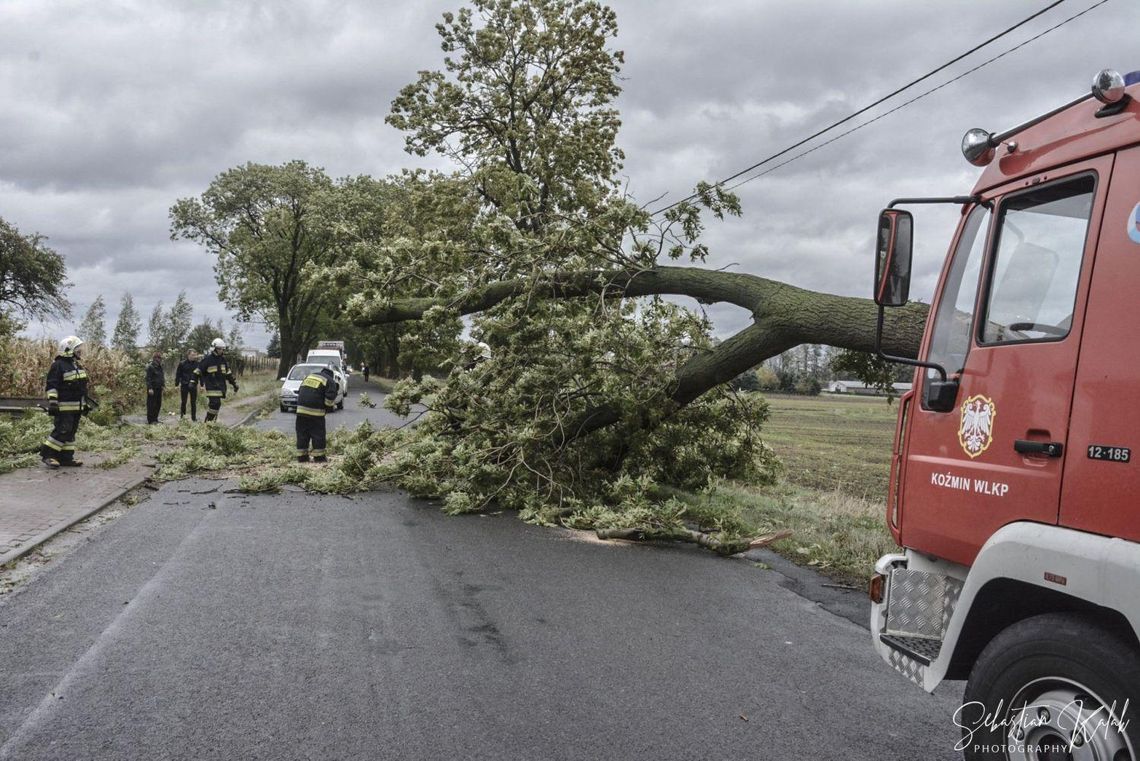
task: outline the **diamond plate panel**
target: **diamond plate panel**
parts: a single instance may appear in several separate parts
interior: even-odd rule
[[[919,687],[923,687],[925,667],[913,659],[895,650],[891,650],[888,655],[888,663],[896,670]]]
[[[948,628],[959,599],[963,586],[962,581],[952,577],[944,577],[945,591],[944,598],[942,620],[942,631],[944,632]]]
[[[947,586],[946,576],[902,568],[897,568],[892,573],[890,582],[886,629],[888,633],[941,639],[945,624],[950,619],[946,609]]]

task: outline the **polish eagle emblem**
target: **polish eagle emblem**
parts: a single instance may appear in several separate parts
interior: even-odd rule
[[[975,458],[982,454],[990,445],[993,439],[993,427],[996,414],[996,406],[992,400],[982,395],[975,395],[965,400],[962,405],[960,426],[958,434],[959,442],[966,454],[971,458]]]

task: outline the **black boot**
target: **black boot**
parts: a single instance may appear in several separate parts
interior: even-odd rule
[[[308,454],[307,454],[297,456],[297,462],[302,463],[307,463],[311,460]]]
[[[328,460],[327,456],[323,455],[313,457],[313,463],[326,463]]]

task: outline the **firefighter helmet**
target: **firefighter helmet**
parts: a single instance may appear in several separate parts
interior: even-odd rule
[[[491,348],[485,342],[479,341],[476,345],[478,352],[477,358],[481,361],[491,360]]]
[[[214,339],[211,343],[212,349],[219,350],[225,350],[227,346],[226,342],[221,337]]]
[[[74,356],[75,352],[84,342],[75,335],[64,337],[59,343],[59,356],[70,357]]]

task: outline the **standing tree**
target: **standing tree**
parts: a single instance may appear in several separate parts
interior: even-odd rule
[[[266,354],[268,358],[279,359],[281,356],[280,337],[278,333],[274,332],[271,336],[266,349]]]
[[[121,302],[119,315],[115,325],[112,340],[113,347],[132,356],[137,355],[139,335],[141,328],[141,320],[134,306],[133,299],[130,293],[124,293]]]
[[[66,268],[62,257],[44,244],[45,238],[37,234],[21,235],[16,227],[0,218],[0,319],[11,328],[17,327],[13,322],[20,318],[59,320],[70,316],[70,306],[64,294],[69,284],[66,278]]]
[[[187,337],[185,345],[188,350],[192,349],[202,354],[210,352],[210,345],[213,340],[223,335],[220,324],[218,325],[211,324],[209,320],[205,320],[192,328]]]
[[[106,312],[105,305],[102,295],[98,295],[92,303],[83,318],[79,326],[79,336],[93,347],[102,347],[106,345],[106,331],[105,324]]]
[[[167,326],[164,320],[163,305],[160,300],[155,306],[148,321],[148,338],[149,346],[151,351],[161,351],[163,345],[166,340],[166,332]]]
[[[222,300],[244,320],[259,314],[280,333],[282,354],[279,372],[286,372],[293,357],[304,351],[316,336],[319,321],[332,305],[332,295],[314,276],[317,268],[335,265],[336,248],[330,244],[330,235],[316,210],[334,186],[324,172],[299,160],[276,166],[249,164],[228,170],[216,177],[200,198],[180,199],[171,209],[171,237],[195,241],[217,256],[215,272]]]
[[[181,291],[164,317],[163,341],[160,350],[164,352],[181,353],[186,347],[186,341],[192,325],[193,308],[187,298],[185,291]]]

